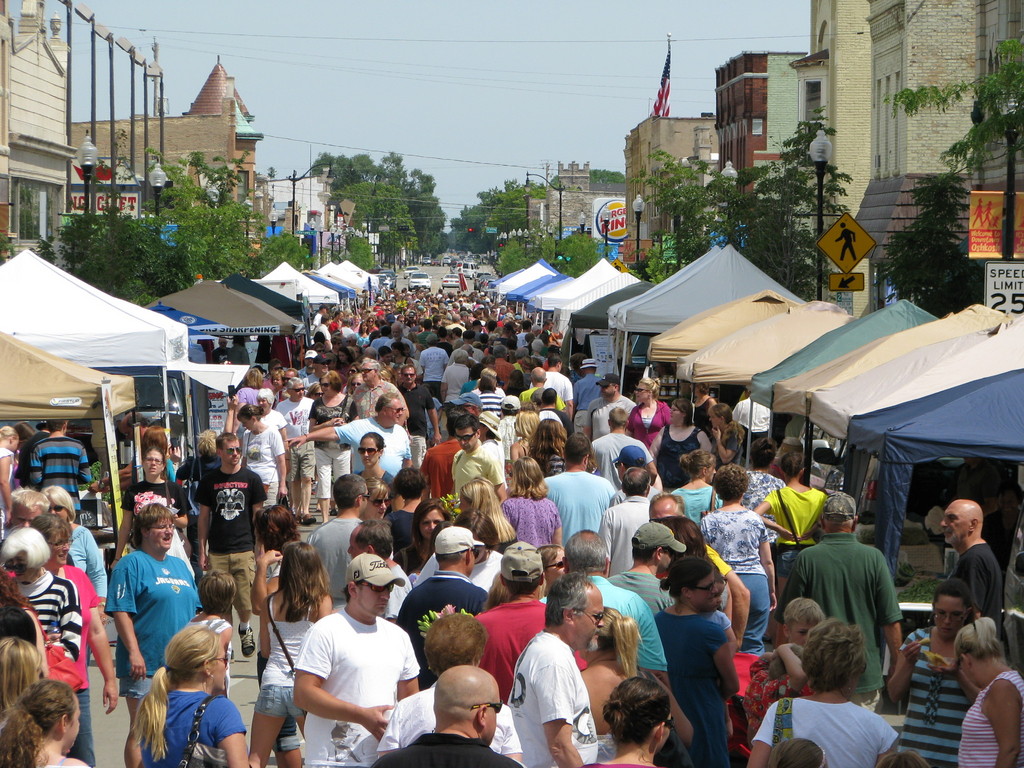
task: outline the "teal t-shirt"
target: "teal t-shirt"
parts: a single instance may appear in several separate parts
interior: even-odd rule
[[[686,516],[699,525],[704,514],[710,510],[713,489],[710,485],[700,489],[688,489],[680,488],[672,492],[683,499]],[[722,507],[722,500],[715,495],[715,509]]]
[[[164,651],[169,640],[194,617],[200,606],[192,571],[180,558],[168,555],[160,562],[143,551],[137,550],[122,558],[112,572],[105,611],[109,613],[120,611],[131,615],[138,644],[146,663],[146,675],[151,677],[164,662]],[[116,649],[116,674],[118,678],[130,678],[130,668],[127,648],[119,638]]]

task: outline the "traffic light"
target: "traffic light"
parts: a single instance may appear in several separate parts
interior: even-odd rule
[[[467,227],[467,230],[465,230],[469,233],[473,233],[476,231],[475,228],[476,227]]]

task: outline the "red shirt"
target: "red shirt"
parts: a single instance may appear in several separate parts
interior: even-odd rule
[[[430,483],[431,494],[432,498],[440,498],[454,492],[452,469],[455,454],[461,449],[458,441],[453,438],[427,450],[420,469],[427,477]]]
[[[538,601],[501,604],[476,616],[488,631],[488,639],[479,666],[493,675],[497,682],[501,701],[507,701],[512,689],[515,664],[523,650],[532,638],[544,629],[546,605]]]

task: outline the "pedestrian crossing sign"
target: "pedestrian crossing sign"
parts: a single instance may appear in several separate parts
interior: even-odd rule
[[[817,241],[818,248],[844,273],[850,273],[863,258],[867,257],[876,245],[874,238],[849,214],[843,214]]]

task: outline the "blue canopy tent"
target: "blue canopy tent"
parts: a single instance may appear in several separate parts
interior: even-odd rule
[[[895,572],[912,473],[915,464],[946,457],[979,457],[1024,462],[1024,410],[1021,406],[1021,393],[1024,389],[1024,369],[1009,372],[977,380],[914,400],[856,416],[850,422],[849,441],[858,449],[878,456],[880,466],[877,479],[878,495],[875,507],[876,522],[875,541]]]
[[[495,289],[504,282],[512,278],[521,273],[524,269],[520,269],[503,276],[497,280],[492,283],[492,289]]]
[[[187,326],[190,334],[206,334],[217,331],[223,327],[223,324],[189,313],[183,312],[158,302],[157,304],[148,308],[153,311],[157,312]]]
[[[523,285],[511,292],[506,297],[506,301],[526,303],[536,295],[572,278],[560,273],[546,275]]]
[[[825,334],[768,370],[754,375],[751,385],[751,400],[771,408],[773,404],[775,383],[797,376],[861,347],[879,338],[935,320],[934,316],[906,300],[901,300],[891,305],[848,323]]]
[[[324,286],[330,289],[338,292],[339,298],[343,298],[354,299],[356,296],[356,291],[348,286],[331,280],[311,271],[302,273],[307,277]]]

